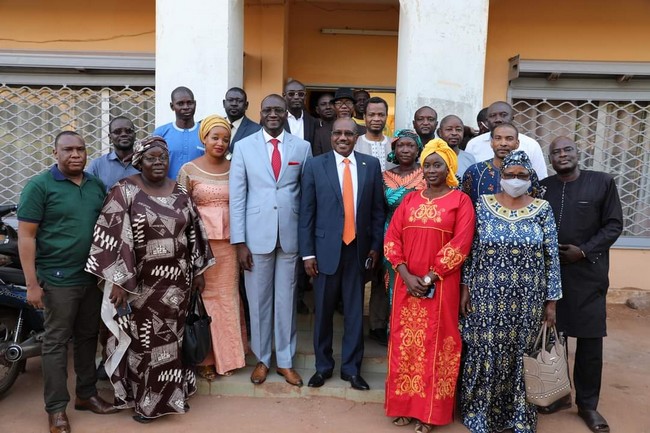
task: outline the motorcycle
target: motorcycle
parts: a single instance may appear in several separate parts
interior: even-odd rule
[[[21,266],[18,251],[16,230],[6,222],[6,217],[18,208],[14,205],[0,206],[0,396],[10,389],[20,373],[24,371],[27,359],[41,355],[41,349],[43,333],[43,314],[27,304],[26,298],[27,294],[25,279]]]

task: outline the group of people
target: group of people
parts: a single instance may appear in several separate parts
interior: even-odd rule
[[[388,346],[385,409],[397,427],[415,423],[415,432],[429,433],[435,425],[450,424],[458,400],[463,423],[473,432],[535,432],[537,412],[549,413],[572,406],[570,398],[543,409],[526,402],[522,358],[544,321],[577,340],[574,374],[577,410],[594,433],[610,430],[597,409],[601,376],[609,248],[622,231],[622,213],[614,181],[608,174],[578,169],[578,146],[568,137],[559,137],[550,144],[549,160],[557,174],[548,178],[540,144],[517,131],[509,104],[499,101],[482,110],[488,130],[467,142],[467,129],[458,115],[450,114],[440,120],[434,108],[423,106],[414,114],[413,127],[387,135],[388,104],[383,99],[346,88],[319,95],[313,116],[306,111],[306,86],[291,79],[281,95],[273,94],[262,99],[259,124],[246,116],[249,101],[243,88],[229,89],[222,103],[226,116],[212,115],[195,122],[196,100],[188,87],[174,89],[170,105],[177,119],[136,144],[134,123],[124,116],[110,121],[111,152],[88,164],[84,138],[69,130],[54,138],[55,166],[30,180],[22,193],[19,208],[19,246],[31,306],[46,309],[43,366],[46,410],[52,433],[68,432],[67,343],[73,337],[77,380],[75,408],[102,414],[133,407],[135,420],[145,424],[163,415],[187,413],[189,396],[196,391],[196,374],[210,381],[243,368],[248,348],[258,360],[249,378],[255,385],[266,381],[275,349],[276,370],[290,385],[303,386],[303,379],[293,367],[296,344],[296,314],[310,311],[303,299],[305,289],[313,283],[315,372],[306,384],[320,388],[334,374],[333,317],[338,308],[344,315],[340,376],[356,390],[370,389],[361,372],[364,349],[363,312],[365,283],[370,281],[370,337]],[[182,357],[182,338],[190,295],[200,290],[212,322],[212,351],[199,366],[188,365]],[[104,368],[115,390],[112,405],[97,396],[95,358],[100,315],[106,330]]]

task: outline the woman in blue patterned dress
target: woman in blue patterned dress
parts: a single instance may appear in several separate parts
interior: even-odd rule
[[[407,129],[403,129],[395,132],[392,144],[392,149],[387,158],[388,162],[399,164],[395,167],[383,172],[383,182],[385,198],[387,207],[386,218],[384,233],[386,233],[393,214],[406,195],[412,191],[425,189],[427,185],[424,179],[421,166],[416,162],[423,148],[422,142],[415,131]],[[392,304],[392,298],[395,279],[395,270],[384,256],[383,260],[385,271],[386,288],[388,293],[389,305],[389,312]]]
[[[472,433],[490,433],[511,429],[515,433],[535,433],[537,417],[535,405],[526,402],[522,356],[533,344],[543,319],[550,325],[555,324],[555,303],[562,297],[556,228],[551,208],[547,201],[532,198],[527,194],[534,171],[524,151],[514,151],[504,158],[500,173],[501,193],[479,196],[476,206],[476,232],[471,253],[464,266],[461,292],[462,336],[466,351],[461,382],[461,411],[463,422]]]

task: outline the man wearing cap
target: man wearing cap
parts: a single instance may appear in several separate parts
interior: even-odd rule
[[[354,114],[354,94],[350,88],[339,88],[335,93],[333,101],[334,105],[334,109],[337,119],[344,118],[353,118]],[[325,153],[332,150],[331,143],[331,128],[322,127],[317,130],[314,138],[314,142],[312,148],[314,156]],[[357,134],[366,134],[366,126],[357,125]]]

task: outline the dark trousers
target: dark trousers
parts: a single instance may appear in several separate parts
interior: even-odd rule
[[[356,240],[349,245],[342,244],[340,261],[336,272],[332,275],[318,274],[314,280],[315,313],[314,344],[317,371],[322,373],[331,372],[334,367],[334,360],[332,355],[333,325],[333,316],[340,296],[343,300],[344,318],[344,330],[343,335],[341,372],[350,376],[359,374],[364,351],[363,338],[363,302],[364,288],[363,271],[359,265]]]
[[[599,338],[576,338],[576,344],[575,359],[573,373],[574,386],[576,391],[576,404],[579,408],[587,410],[596,410],[598,405],[601,386],[603,355],[603,337]]]
[[[48,414],[65,410],[70,398],[67,387],[67,365],[68,343],[71,337],[73,338],[74,357],[74,368],[76,376],[76,396],[81,399],[87,399],[97,394],[96,385],[97,380],[95,362],[102,295],[96,284],[84,286],[63,287],[44,285],[45,329],[42,347],[42,367],[44,379],[44,392],[45,408]]]
[[[370,271],[371,291],[369,302],[369,324],[371,330],[380,329],[386,330],[389,316],[389,301],[384,278],[385,272],[382,257],[374,269]]]

